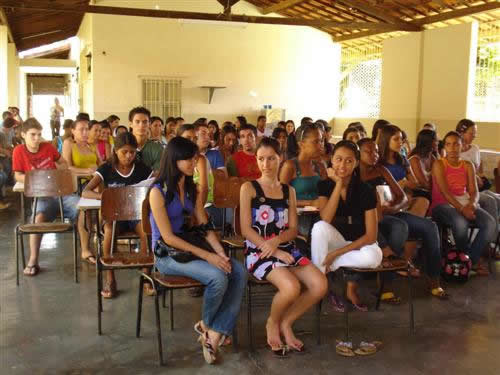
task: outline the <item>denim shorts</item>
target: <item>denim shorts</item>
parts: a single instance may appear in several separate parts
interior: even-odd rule
[[[43,198],[38,198],[36,210],[36,214],[43,213],[47,222],[54,221],[59,214],[59,199],[54,197],[47,197]],[[78,217],[78,210],[77,205],[79,201],[80,197],[75,194],[71,194],[73,195],[62,196],[63,204],[63,211],[64,217],[75,223]]]

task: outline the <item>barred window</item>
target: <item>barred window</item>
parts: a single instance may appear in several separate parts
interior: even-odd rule
[[[478,44],[475,77],[474,91],[469,108],[470,112],[469,116],[476,121],[498,121],[500,117],[500,19],[493,21],[479,23]]]
[[[338,117],[351,118],[378,118],[380,113],[381,88],[382,70],[382,48],[380,44],[371,43],[363,46],[342,46],[341,53],[341,68],[339,106],[339,112]]]
[[[142,79],[142,101],[144,106],[150,110],[153,116],[158,116],[165,120],[168,116],[176,117],[181,116],[182,108],[181,96],[182,80],[179,79],[148,77]]]

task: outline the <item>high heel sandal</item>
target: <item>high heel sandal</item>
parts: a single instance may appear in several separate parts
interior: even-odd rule
[[[202,345],[203,353],[205,361],[209,364],[212,364],[217,360],[216,353],[210,341],[208,334],[208,332],[205,332],[199,336],[198,340],[201,344]]]

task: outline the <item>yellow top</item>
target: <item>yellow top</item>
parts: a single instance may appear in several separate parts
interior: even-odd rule
[[[89,145],[90,153],[82,153],[79,149],[75,142],[72,146],[72,159],[74,167],[80,168],[84,168],[97,167],[97,157],[95,147],[94,145]]]

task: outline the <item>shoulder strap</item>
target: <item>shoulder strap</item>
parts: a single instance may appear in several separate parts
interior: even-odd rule
[[[283,184],[281,184],[283,193],[283,198],[284,200],[288,200],[289,198],[289,185]]]
[[[252,185],[256,191],[257,195],[256,198],[259,197],[264,197],[265,199],[265,195],[262,188],[259,183],[255,180],[253,180],[251,181]]]
[[[292,160],[293,160],[295,165],[296,171],[296,177],[300,177],[301,176],[301,172],[298,160],[297,158],[293,158]]]

